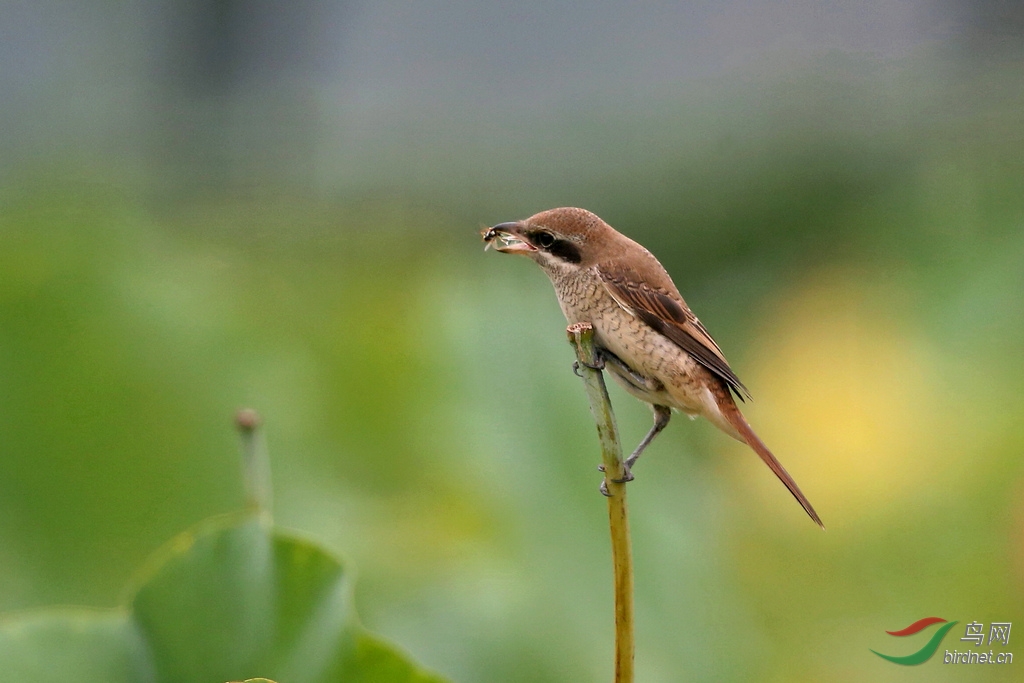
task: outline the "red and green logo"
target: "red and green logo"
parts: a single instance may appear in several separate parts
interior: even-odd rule
[[[894,663],[901,665],[909,666],[922,664],[932,657],[938,649],[943,639],[951,628],[959,622],[948,622],[944,619],[936,617],[928,617],[915,622],[903,629],[895,631],[885,631],[890,635],[900,637],[911,636],[923,631],[934,624],[941,623],[945,624],[936,630],[927,643],[919,650],[911,654],[903,656],[888,655],[872,650],[876,655]]]

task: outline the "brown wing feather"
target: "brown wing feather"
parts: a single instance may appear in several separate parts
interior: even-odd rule
[[[615,262],[598,266],[597,270],[607,290],[618,303],[691,355],[695,360],[721,378],[741,400],[751,397],[749,392],[731,369],[721,350],[697,318],[688,308],[673,286],[654,288],[644,282],[634,269]],[[670,286],[671,281],[658,263],[658,267]]]

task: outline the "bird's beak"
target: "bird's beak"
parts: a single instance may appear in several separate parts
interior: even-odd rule
[[[503,253],[526,254],[538,251],[523,235],[523,225],[518,222],[506,222],[484,229],[481,234],[485,243],[485,251],[494,244],[495,250]]]

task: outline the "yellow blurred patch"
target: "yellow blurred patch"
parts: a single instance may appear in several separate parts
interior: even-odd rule
[[[927,486],[934,491],[936,483],[956,470],[957,447],[944,431],[956,415],[944,414],[939,365],[926,340],[899,311],[911,308],[899,287],[879,285],[879,278],[862,272],[830,272],[816,277],[783,296],[755,342],[756,352],[742,375],[757,399],[745,408],[749,421],[798,482],[831,529],[871,513],[884,514],[889,506],[904,507]],[[778,500],[781,486],[771,477],[760,476],[758,489]],[[745,478],[758,475],[745,466]]]

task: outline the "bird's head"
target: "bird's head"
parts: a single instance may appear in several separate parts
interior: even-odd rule
[[[539,213],[524,220],[499,224],[481,231],[486,248],[493,246],[498,252],[527,255],[547,271],[561,271],[586,266],[598,259],[604,245],[614,230],[593,213],[580,208],[556,208]]]

